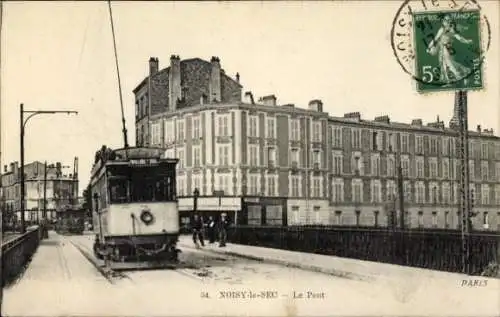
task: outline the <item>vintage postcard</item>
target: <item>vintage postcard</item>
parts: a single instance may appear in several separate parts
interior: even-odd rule
[[[500,101],[499,62],[500,2],[493,0],[377,0],[369,1],[45,1],[0,1],[0,59],[1,131],[0,174],[1,316],[496,316],[500,316]]]

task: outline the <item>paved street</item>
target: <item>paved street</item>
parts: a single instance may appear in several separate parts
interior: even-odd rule
[[[451,284],[438,279],[415,278],[405,281],[366,282],[255,261],[233,256],[213,253],[209,248],[198,250],[187,245],[188,240],[184,238],[182,246],[181,261],[194,267],[189,269],[166,270],[126,271],[123,276],[111,283],[86,259],[75,245],[90,250],[93,236],[71,236],[63,237],[51,232],[49,240],[44,240],[28,269],[20,281],[4,291],[3,314],[8,316],[93,315],[120,315],[124,316],[141,315],[237,315],[250,314],[256,316],[309,315],[347,315],[394,314],[415,315],[444,314],[498,315],[498,284],[483,288],[461,288],[458,280]]]

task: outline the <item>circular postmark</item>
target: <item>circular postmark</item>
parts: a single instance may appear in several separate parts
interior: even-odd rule
[[[482,67],[485,53],[488,49],[491,41],[489,23],[485,15],[481,13],[481,8],[476,0],[404,0],[394,18],[391,31],[391,45],[397,61],[404,71],[410,75],[417,83],[419,90],[434,90],[448,87],[452,89],[461,89],[468,88],[475,89],[483,88]]]
[[[147,225],[149,225],[153,223],[154,221],[154,217],[150,210],[148,208],[144,208],[141,213],[140,217],[141,221]]]

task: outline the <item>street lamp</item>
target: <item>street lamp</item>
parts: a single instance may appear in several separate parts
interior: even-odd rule
[[[24,105],[20,103],[20,171],[21,199],[20,203],[21,219],[21,233],[26,233],[25,216],[25,197],[24,186],[25,188],[24,179],[24,143],[25,127],[29,119],[37,115],[44,114],[55,114],[59,113],[74,114],[78,114],[78,111],[66,111],[56,110],[44,111],[40,110],[34,111],[24,111]],[[24,117],[25,113],[30,114],[25,120]]]

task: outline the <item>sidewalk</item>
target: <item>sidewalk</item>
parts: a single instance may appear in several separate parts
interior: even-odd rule
[[[347,278],[365,281],[373,281],[381,279],[393,279],[424,278],[454,280],[458,282],[470,278],[463,274],[453,273],[410,267],[374,262],[332,256],[315,254],[260,247],[228,243],[225,248],[219,248],[217,242],[211,245],[206,242],[202,249],[215,253],[243,257],[259,261],[287,266]],[[182,248],[194,248],[191,236],[185,235],[179,237],[178,247]],[[488,279],[490,284],[498,285],[500,281],[496,279]],[[484,280],[486,278],[477,277]]]

